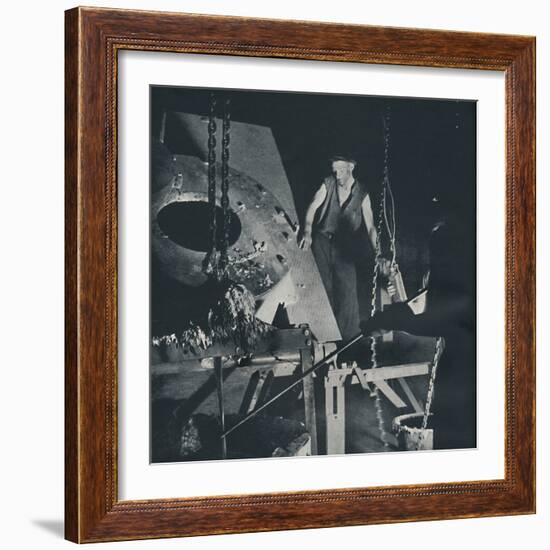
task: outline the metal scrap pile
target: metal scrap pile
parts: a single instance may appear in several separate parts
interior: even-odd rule
[[[258,337],[269,332],[270,326],[255,318],[255,299],[252,293],[243,285],[227,280],[222,296],[216,303],[209,313],[208,324],[213,333],[224,342],[232,338],[237,347],[245,353],[253,351]]]
[[[261,293],[269,289],[273,284],[270,275],[266,271],[266,267],[264,263],[255,259],[266,253],[267,247],[266,242],[259,242],[253,241],[254,251],[248,254],[244,253],[236,246],[233,251],[234,256],[229,259],[227,266],[227,274],[229,278],[235,280],[246,281],[247,285],[256,293]]]
[[[233,343],[237,353],[248,354],[253,352],[258,339],[272,331],[273,327],[255,317],[255,299],[252,293],[243,285],[228,280],[215,284],[212,294],[215,298],[203,322],[193,323],[179,335],[174,334],[153,338],[153,345],[157,346],[166,345],[175,345],[192,352],[200,349],[204,350],[216,343]]]

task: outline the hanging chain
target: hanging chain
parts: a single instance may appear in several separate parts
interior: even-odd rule
[[[380,261],[382,257],[381,232],[382,232],[386,206],[386,186],[389,175],[388,163],[389,157],[389,131],[390,113],[388,108],[384,122],[384,167],[382,187],[380,194],[380,205],[378,214],[376,246],[372,285],[371,308],[371,317],[375,315],[377,309],[376,305],[377,299]],[[375,411],[381,440],[386,448],[389,447],[388,436],[384,426],[384,419],[381,399],[379,390],[377,386],[373,383],[373,392]],[[371,361],[371,368],[374,369],[378,368],[377,348],[377,338],[371,335],[370,339]]]
[[[435,387],[435,382],[439,361],[444,350],[445,346],[445,340],[441,337],[437,337],[436,342],[434,356],[427,395],[425,407],[422,424],[422,429],[425,430],[427,426],[429,418]]]
[[[210,105],[208,129],[208,200],[211,211],[211,225],[210,227],[212,247],[214,254],[217,247],[217,229],[216,206],[216,133],[217,127],[215,111],[217,102],[213,92],[210,97]]]
[[[416,450],[421,450],[425,436],[430,414],[435,388],[435,381],[439,362],[445,347],[445,341],[443,337],[437,337],[436,340],[434,355],[428,388],[426,400],[421,427],[416,445]]]
[[[230,229],[231,215],[229,207],[229,161],[230,153],[229,149],[230,141],[230,100],[226,99],[223,106],[222,149],[222,169],[221,192],[221,206],[223,213],[223,221],[222,238],[220,258],[220,268],[222,276],[226,276],[228,261],[229,233]]]
[[[208,203],[210,207],[210,239],[211,247],[204,260],[203,267],[203,271],[208,275],[218,276],[217,255],[217,224],[216,213],[217,209],[216,204],[216,132],[217,128],[215,111],[217,102],[214,93],[211,93],[209,103],[208,134],[208,167],[207,171],[208,179]]]

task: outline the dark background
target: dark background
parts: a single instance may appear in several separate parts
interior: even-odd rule
[[[228,90],[217,90],[217,96],[231,98],[231,118],[236,121],[271,127],[290,183],[301,223],[308,204],[324,177],[330,173],[329,159],[332,154],[345,153],[353,155],[358,162],[355,173],[369,188],[376,220],[383,171],[384,147],[383,118],[389,111],[390,123],[389,174],[396,202],[398,259],[408,293],[414,293],[421,285],[422,276],[429,264],[428,241],[434,218],[432,197],[438,196],[449,213],[457,217],[465,235],[464,246],[470,248],[469,261],[462,267],[475,278],[476,186],[476,105],[474,101],[377,97],[369,96]],[[208,114],[209,89],[151,87],[152,136],[158,136],[162,111],[177,111],[204,115]],[[190,144],[182,141],[168,123],[165,142],[173,153],[197,155]]]

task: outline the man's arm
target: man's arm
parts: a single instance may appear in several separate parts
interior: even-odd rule
[[[312,240],[312,228],[315,215],[318,209],[323,203],[327,196],[327,189],[325,184],[323,183],[317,191],[307,209],[305,217],[304,226],[300,236],[299,243],[300,249],[307,250],[310,248]]]
[[[376,251],[377,245],[377,231],[374,223],[374,219],[371,204],[370,196],[367,194],[364,199],[362,203],[362,212],[364,221],[367,229],[368,235],[374,250]]]

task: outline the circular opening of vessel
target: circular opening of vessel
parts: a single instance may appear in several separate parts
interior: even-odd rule
[[[207,202],[199,201],[188,201],[186,202],[173,202],[162,208],[157,215],[157,221],[162,232],[171,240],[181,246],[195,251],[206,252],[211,249],[211,215],[210,206]],[[241,223],[236,213],[230,209],[228,239],[228,246],[232,246],[238,239],[241,233]],[[223,210],[216,205],[216,247],[221,249],[223,238]]]

